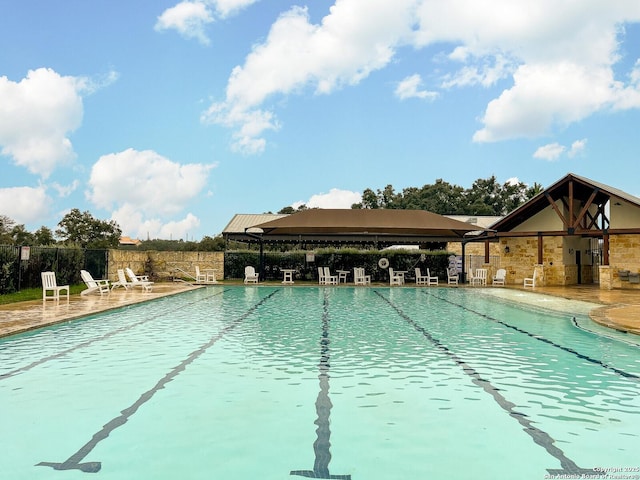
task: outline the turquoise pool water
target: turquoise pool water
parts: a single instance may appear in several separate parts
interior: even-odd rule
[[[371,480],[386,479],[541,479],[561,475],[596,475],[607,470],[611,478],[640,478],[640,348],[632,337],[615,334],[600,337],[588,319],[570,312],[560,314],[507,302],[476,289],[434,288],[229,287],[215,286],[0,340],[0,479],[255,479],[335,478]]]

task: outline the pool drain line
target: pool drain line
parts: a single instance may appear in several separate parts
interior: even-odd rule
[[[97,473],[101,468],[101,462],[81,462],[101,441],[106,439],[115,429],[125,424],[128,420],[142,405],[148,401],[160,390],[186,369],[186,367],[199,357],[208,349],[224,336],[240,324],[260,306],[279,291],[275,290],[262,299],[243,314],[225,327],[209,340],[192,353],[160,380],[152,388],[141,395],[137,401],[122,411],[120,416],[114,418],[104,425],[102,429],[94,434],[91,440],[65,461],[60,463],[50,462],[40,462],[35,466],[47,466],[59,470],[79,470],[86,473]]]
[[[315,457],[313,470],[292,470],[290,474],[309,478],[332,479],[351,480],[351,475],[330,475],[329,464],[331,460],[330,445],[330,415],[332,404],[329,395],[330,343],[329,331],[330,323],[328,311],[328,293],[325,289],[323,303],[322,330],[320,341],[320,348],[319,375],[318,375],[320,390],[315,404],[317,416],[315,423],[317,427],[316,432],[317,438],[313,445]]]
[[[473,383],[479,386],[487,393],[492,396],[499,406],[520,423],[526,433],[539,445],[560,462],[562,469],[546,469],[551,475],[565,474],[576,475],[598,475],[597,470],[581,468],[565,455],[563,451],[554,445],[554,440],[545,432],[535,427],[525,414],[515,411],[515,405],[504,397],[495,386],[481,376],[477,371],[458,356],[423,327],[406,314],[396,305],[377,291],[373,292],[395,310],[397,314],[422,335],[439,350],[447,356],[456,364],[462,368],[463,372],[471,378]],[[575,477],[579,478],[598,478],[596,477]]]

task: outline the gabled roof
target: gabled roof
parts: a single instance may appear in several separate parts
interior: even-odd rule
[[[571,194],[584,205],[590,201],[595,205],[605,205],[611,198],[623,200],[640,207],[640,198],[634,196],[620,190],[575,174],[569,173],[564,177],[492,225],[489,229],[501,232],[509,232],[527,220],[550,206],[552,202],[565,198],[569,198]]]
[[[354,238],[371,241],[374,237],[380,240],[407,241],[424,242],[460,240],[469,232],[483,229],[473,224],[462,222],[423,210],[369,209],[311,209],[292,214],[285,217],[254,226],[263,230],[264,239],[277,236],[283,238],[289,236],[308,241],[321,239],[350,241]]]

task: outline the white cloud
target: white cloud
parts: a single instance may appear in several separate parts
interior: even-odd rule
[[[342,208],[351,208],[352,204],[361,202],[361,193],[333,188],[327,193],[313,194],[307,202],[297,202],[292,205],[295,209],[304,204],[309,208],[339,209]]]
[[[569,157],[574,157],[580,154],[584,151],[586,147],[587,139],[582,139],[573,142],[569,151],[568,154]]]
[[[42,68],[29,71],[26,77],[19,82],[12,82],[6,77],[0,77],[0,153],[11,157],[16,164],[27,168],[31,173],[39,175],[44,178],[48,177],[57,166],[71,162],[76,156],[69,135],[81,125],[83,114],[83,106],[81,94],[87,87],[87,79],[60,75],[51,69]]]
[[[180,165],[152,151],[139,151],[129,149],[122,152],[102,156],[93,166],[89,180],[90,190],[87,194],[90,201],[98,207],[113,210],[112,218],[117,221],[126,234],[139,235],[153,228],[154,235],[160,235],[167,230],[178,230],[195,225],[198,220],[190,214],[183,220],[176,222],[168,218],[174,215],[180,214],[192,199],[207,194],[202,192],[207,183],[209,172],[215,165],[192,164]]]
[[[520,137],[532,137],[544,135],[554,126],[564,127],[572,123],[583,119],[599,110],[611,105],[616,95],[616,83],[609,68],[589,68],[578,64],[564,62],[556,64],[533,64],[520,66],[514,76],[514,86],[489,103],[483,118],[484,128],[476,132],[473,137],[475,141],[488,142]]]
[[[172,29],[177,31],[182,37],[197,39],[202,45],[210,45],[210,40],[206,33],[206,26],[211,23],[215,22],[214,10],[218,18],[226,18],[246,8],[259,0],[184,0],[174,6],[167,9],[159,16],[155,25],[154,29],[159,32]]]
[[[586,147],[587,139],[580,139],[582,140],[577,140],[572,143],[569,149],[566,147],[556,142],[539,147],[533,155],[534,158],[542,159],[550,161],[558,160],[565,152],[570,159],[582,153]]]
[[[52,183],[52,188],[57,192],[59,197],[67,197],[77,189],[79,185],[79,180],[74,180],[71,184],[67,185],[61,185],[56,182]]]
[[[230,16],[244,9],[257,2],[259,0],[208,0],[207,3],[209,3],[213,6],[218,14],[221,18],[225,18]]]
[[[412,98],[429,99],[433,99],[437,97],[439,93],[422,89],[420,89],[423,80],[419,74],[414,74],[402,80],[397,86],[394,94],[401,100]]]
[[[552,143],[539,147],[533,155],[533,157],[550,161],[557,160],[565,151],[567,148],[557,143]]]
[[[443,2],[424,0],[337,0],[319,24],[311,24],[305,8],[293,8],[277,18],[264,42],[253,47],[243,65],[234,68],[229,77],[225,99],[215,103],[202,116],[202,120],[235,129],[234,148],[249,153],[260,153],[265,147],[264,133],[279,129],[273,106],[267,103],[276,97],[314,90],[316,94],[330,94],[336,89],[357,84],[373,72],[384,68],[395,59],[399,47],[409,46],[418,49],[428,46],[444,50],[437,56],[450,64],[437,64],[432,75],[441,75],[441,88],[495,87],[503,83],[510,82],[487,106],[480,120],[482,125],[472,138],[478,142],[491,142],[520,137],[536,137],[583,119],[601,110],[640,108],[640,63],[623,80],[615,77],[613,68],[620,59],[619,46],[624,43],[624,24],[640,21],[640,2],[623,2],[539,0],[535,2],[508,0],[454,0]],[[415,78],[411,77],[401,83],[396,93],[401,98],[431,94],[418,88]],[[266,121],[255,122],[256,117]]]
[[[25,187],[0,188],[0,205],[2,205],[2,214],[7,216],[14,220],[19,224],[27,224],[36,222],[45,219],[49,212],[49,206],[53,200],[46,194],[46,190],[43,186],[35,187]]]
[[[214,104],[202,116],[202,121],[219,124],[245,132],[235,135],[235,148],[248,153],[259,153],[264,146],[263,134],[267,131],[278,129],[278,123],[271,111],[261,105],[274,95],[286,95],[298,92],[307,87],[314,89],[317,94],[328,94],[346,85],[356,85],[373,71],[383,68],[393,59],[395,46],[411,33],[411,6],[415,0],[398,0],[391,2],[384,0],[368,0],[365,6],[361,1],[337,0],[319,25],[310,23],[307,8],[295,7],[280,16],[272,26],[264,43],[254,47],[243,65],[234,68],[228,81],[225,100]],[[253,123],[254,116],[268,121]],[[250,128],[244,128],[247,123],[251,124]]]
[[[166,10],[159,16],[155,25],[155,30],[160,32],[165,30],[174,29],[178,31],[181,35],[187,38],[194,38],[204,45],[208,45],[210,41],[205,32],[205,26],[215,20],[206,4],[202,2],[185,0]]]

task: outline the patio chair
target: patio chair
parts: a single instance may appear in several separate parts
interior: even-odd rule
[[[81,295],[85,295],[97,292],[101,295],[105,293],[110,293],[109,280],[104,279],[97,280],[93,279],[91,273],[85,270],[81,270],[81,278],[88,288],[81,292]]]
[[[125,272],[129,279],[131,287],[140,287],[143,291],[147,292],[151,292],[153,287],[154,282],[148,280],[148,276],[136,276],[132,270],[129,267],[125,268]]]
[[[458,285],[459,277],[456,267],[447,269],[448,284],[451,285]]]
[[[259,275],[255,272],[255,268],[252,266],[246,266],[245,269],[245,273],[244,282],[245,284],[250,283],[258,283],[259,277]]]
[[[394,272],[393,268],[389,267],[388,269],[389,273],[390,284],[391,286],[396,285],[400,286],[403,285],[404,281],[404,275],[395,273]]]
[[[338,283],[338,276],[336,275],[332,275],[329,267],[324,267],[324,272],[325,284],[332,284],[337,285]]]
[[[324,271],[324,267],[319,267],[321,266],[317,267],[318,273],[318,281],[320,285],[322,285],[326,284],[326,280]]]
[[[195,268],[195,277],[196,283],[206,283],[207,281],[207,276],[205,273],[201,273],[198,265],[196,265]]]
[[[496,271],[496,275],[492,278],[492,285],[495,286],[503,286],[505,285],[506,275],[506,269],[499,269]]]
[[[41,276],[43,291],[43,301],[46,301],[47,299],[51,299],[59,301],[61,291],[66,291],[66,297],[69,302],[69,285],[58,286],[56,280],[55,272],[41,272]],[[52,292],[52,295],[48,295],[47,291],[48,292]]]
[[[354,267],[354,284],[357,285],[366,285],[371,283],[371,276],[365,274],[365,269],[362,267]]]
[[[114,290],[116,288],[121,287],[125,289],[126,290],[128,290],[131,283],[127,279],[125,274],[124,269],[118,269],[117,272],[118,279],[116,282],[112,282],[111,286],[111,290]]]
[[[428,281],[428,276],[426,275],[422,275],[421,270],[419,267],[415,267],[415,280],[417,285],[427,285]]]
[[[470,281],[471,285],[486,285],[487,273],[487,269],[479,268],[474,271],[470,269]]]
[[[431,286],[433,285],[437,286],[439,282],[439,280],[437,276],[434,276],[430,274],[430,271],[428,267],[427,269],[427,286]]]
[[[535,285],[537,278],[537,273],[535,269],[532,277],[528,278],[524,278],[524,287],[531,287],[531,288],[535,287]]]

